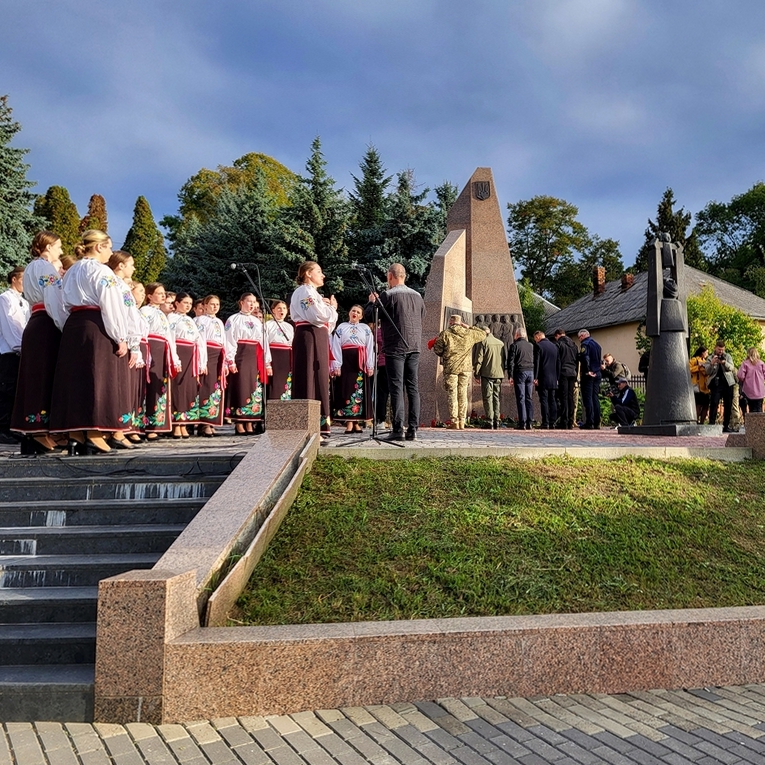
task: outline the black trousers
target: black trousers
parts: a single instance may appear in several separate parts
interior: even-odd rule
[[[716,423],[717,415],[720,401],[722,400],[723,404],[723,427],[728,428],[730,424],[733,396],[733,386],[728,385],[724,377],[720,378],[719,376],[713,379],[710,385],[710,407],[709,424],[712,425]]]
[[[556,399],[557,389],[553,388],[546,388],[538,387],[537,391],[539,397],[541,414],[542,426],[546,426],[553,427],[558,417]]]
[[[10,430],[10,424],[16,391],[20,360],[20,356],[13,352],[0,354],[0,432],[8,434]]]
[[[557,390],[558,413],[560,418],[560,427],[568,428],[573,426],[575,418],[575,396],[576,376],[561,376],[559,382],[559,386]]]

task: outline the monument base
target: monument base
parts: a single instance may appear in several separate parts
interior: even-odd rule
[[[663,423],[665,424],[653,425],[621,426],[616,430],[620,434],[655,436],[719,436],[723,434],[722,425],[701,425],[694,423]]]

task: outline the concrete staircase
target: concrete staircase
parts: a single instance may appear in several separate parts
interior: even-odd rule
[[[242,458],[238,455],[205,455],[163,456],[155,454],[131,457],[9,459],[0,462],[0,721],[90,721],[93,713],[93,689],[98,581],[132,569],[151,568]]]

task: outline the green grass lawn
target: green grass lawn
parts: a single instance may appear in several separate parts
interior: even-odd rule
[[[508,459],[444,459],[380,461],[319,458],[238,604],[232,623],[275,624],[752,605],[765,603],[765,461],[734,464],[698,460],[669,462],[639,459],[604,461],[551,458],[531,461]]]

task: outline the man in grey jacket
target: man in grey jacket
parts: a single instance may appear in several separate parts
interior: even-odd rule
[[[500,422],[500,394],[502,378],[504,377],[506,368],[506,351],[504,342],[495,336],[486,328],[486,337],[481,344],[477,346],[477,351],[474,366],[474,375],[476,379],[480,379],[484,412],[491,429],[498,429]]]
[[[709,424],[714,425],[716,421],[720,400],[723,402],[723,433],[731,432],[730,423],[734,388],[736,384],[736,370],[731,355],[725,351],[725,341],[718,338],[713,355],[708,356],[704,366],[707,372],[707,384],[710,390],[710,407]]]

